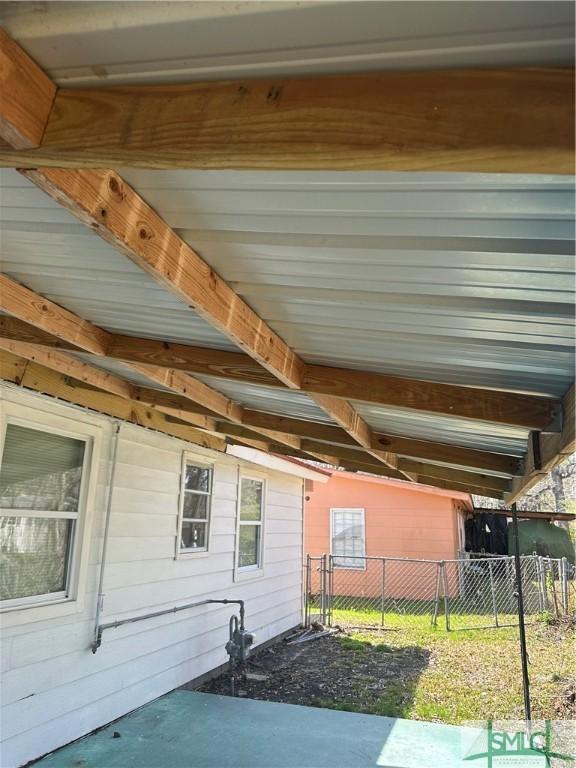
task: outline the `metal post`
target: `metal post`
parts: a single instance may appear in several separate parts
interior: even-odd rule
[[[310,623],[310,609],[311,577],[311,559],[310,554],[307,554],[306,559],[305,591],[304,619],[304,623],[305,627],[308,627]]]
[[[537,574],[538,578],[539,590],[539,601],[540,611],[542,612],[546,611],[548,607],[547,603],[546,586],[544,572],[543,560],[541,556],[538,556],[536,560]]]
[[[511,506],[512,516],[512,524],[514,547],[514,553],[516,572],[516,593],[518,604],[519,634],[521,660],[522,666],[523,690],[525,720],[528,722],[531,720],[531,707],[529,685],[528,660],[528,655],[525,630],[523,592],[521,564],[519,541],[517,508],[515,503]]]
[[[385,623],[385,558],[382,558],[381,563],[382,563],[381,578],[381,626],[383,627]]]
[[[327,607],[328,613],[327,622],[328,626],[332,626],[333,598],[333,577],[334,573],[333,562],[333,556],[329,554],[328,559],[328,590]]]
[[[437,621],[439,606],[440,585],[441,569],[440,565],[438,563],[436,571],[436,576],[435,595],[434,608],[432,620],[432,626],[437,627]]]
[[[568,562],[566,557],[562,557],[561,562],[561,578],[562,600],[564,614],[567,615],[569,610],[568,603],[568,581],[567,577],[568,571]]]
[[[440,561],[439,566],[442,571],[442,575],[444,595],[445,621],[446,630],[450,632],[450,614],[449,610],[448,587],[448,583],[445,565],[445,561]]]
[[[320,574],[320,621],[324,626],[326,617],[325,614],[325,601],[326,587],[325,585],[326,569],[325,565],[326,561],[326,556],[327,555],[323,554],[320,559],[320,564],[319,568]]]
[[[493,564],[491,560],[488,560],[489,575],[490,581],[490,586],[492,603],[495,625],[495,626],[499,628],[497,607],[495,591],[494,582],[493,568]]]

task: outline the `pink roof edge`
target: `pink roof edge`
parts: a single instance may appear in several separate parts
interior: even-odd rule
[[[465,492],[447,489],[443,489],[421,483],[416,483],[378,476],[365,473],[359,473],[338,469],[331,469],[316,467],[313,462],[308,462],[294,457],[282,456],[286,460],[301,465],[311,467],[316,471],[329,476],[340,476],[367,482],[397,487],[412,492],[429,493],[435,495],[448,497],[465,502],[473,510],[472,500],[470,494]]]

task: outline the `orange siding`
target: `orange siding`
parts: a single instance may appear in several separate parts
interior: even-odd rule
[[[359,479],[346,475],[333,474],[327,483],[313,483],[307,488],[305,512],[305,551],[314,556],[330,552],[330,508],[363,508],[365,512],[366,555],[392,558],[437,559],[456,559],[458,549],[457,513],[453,499],[447,495],[439,495],[425,490],[419,491]],[[401,598],[433,599],[434,595],[436,566],[410,563],[393,563],[386,569],[386,595]],[[348,569],[334,569],[334,594],[350,593],[351,584],[355,596],[376,596],[381,594],[381,561],[368,561],[366,570]]]

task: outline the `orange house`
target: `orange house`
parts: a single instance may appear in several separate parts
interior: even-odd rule
[[[433,599],[435,586],[433,575],[436,571],[436,563],[414,563],[413,560],[453,560],[464,547],[464,519],[467,512],[473,509],[470,496],[466,493],[440,489],[424,485],[343,471],[326,471],[330,478],[324,483],[307,481],[305,497],[305,552],[313,556],[332,554],[334,566],[333,586],[335,594],[343,594],[354,583],[354,595],[375,596],[382,593],[382,579],[386,578],[386,595],[398,598]],[[387,574],[381,573],[384,567],[381,561],[369,558],[398,558],[386,563]]]

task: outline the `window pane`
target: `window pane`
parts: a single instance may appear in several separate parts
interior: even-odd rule
[[[0,475],[0,506],[7,508],[74,512],[78,510],[81,477],[85,446],[83,441],[10,424],[7,428]]]
[[[72,520],[16,517],[0,517],[0,599],[5,600],[62,591],[66,588],[68,554],[73,525]]]
[[[185,549],[206,548],[206,537],[207,523],[203,522],[195,522],[183,521],[182,526],[180,549]]]
[[[241,482],[240,515],[240,520],[261,520],[262,495],[263,485],[261,481],[243,478]]]
[[[208,492],[210,491],[210,482],[211,470],[208,468],[200,467],[192,465],[186,465],[185,489]]]
[[[207,519],[208,513],[208,503],[210,497],[187,492],[184,494],[183,515],[184,518],[192,518]]]
[[[346,567],[363,567],[364,563],[363,557],[365,550],[365,537],[363,516],[361,510],[334,510],[332,526],[333,527],[332,550],[333,555],[338,556],[334,561],[335,566]]]
[[[242,568],[250,566],[258,565],[259,561],[260,536],[261,526],[257,525],[240,525],[238,567]]]

